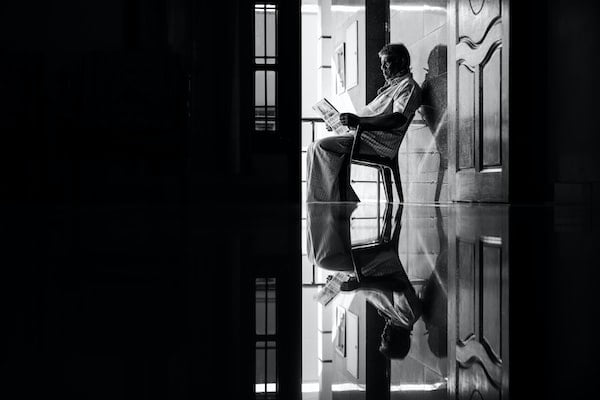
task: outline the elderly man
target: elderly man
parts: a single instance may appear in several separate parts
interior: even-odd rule
[[[410,55],[404,44],[388,44],[379,51],[381,69],[386,82],[378,91],[377,97],[372,101],[357,115],[349,113],[340,113],[340,121],[344,125],[355,129],[359,123],[365,131],[362,136],[360,153],[392,158],[396,156],[402,140],[413,117],[421,102],[421,88],[413,79],[410,70]],[[309,145],[307,156],[307,202],[324,201],[360,201],[351,186],[348,174],[348,164],[354,138],[353,134],[326,137]]]

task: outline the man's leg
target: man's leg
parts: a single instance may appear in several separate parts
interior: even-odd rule
[[[349,184],[350,179],[347,175],[349,158],[354,138],[354,135],[338,135],[324,138],[311,144],[308,148],[307,155],[307,201],[360,201]]]

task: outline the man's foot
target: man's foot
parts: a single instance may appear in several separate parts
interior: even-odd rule
[[[351,277],[348,281],[344,282],[341,283],[340,288],[341,291],[352,291],[360,287],[360,283],[353,277]]]

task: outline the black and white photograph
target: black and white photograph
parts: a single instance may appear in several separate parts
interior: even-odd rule
[[[117,0],[1,0],[0,17],[0,399],[125,400],[249,399],[256,400],[448,400],[591,399],[599,397],[594,382],[600,371],[597,321],[600,315],[596,284],[600,282],[600,111],[600,2],[587,0]]]

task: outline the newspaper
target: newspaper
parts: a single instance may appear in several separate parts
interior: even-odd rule
[[[348,280],[348,274],[344,272],[336,272],[333,276],[329,276],[326,284],[315,294],[314,299],[324,306],[326,306],[341,290],[340,285],[344,282]]]
[[[339,117],[340,114],[337,110],[327,99],[324,98],[314,104],[312,108],[315,110],[328,126],[337,134],[345,134],[349,133],[349,128],[341,124]]]

